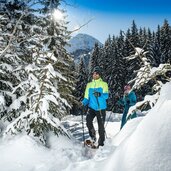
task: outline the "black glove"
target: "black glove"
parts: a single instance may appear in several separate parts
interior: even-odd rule
[[[100,97],[101,95],[101,93],[99,92],[95,92],[93,93],[95,97]]]

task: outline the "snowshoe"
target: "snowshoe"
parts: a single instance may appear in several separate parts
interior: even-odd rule
[[[84,144],[88,147],[94,149],[98,149],[98,148],[97,144],[96,146],[94,142],[88,139],[89,140],[85,140]]]

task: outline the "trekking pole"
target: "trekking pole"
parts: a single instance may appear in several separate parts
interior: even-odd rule
[[[85,139],[84,126],[84,121],[83,116],[84,112],[84,108],[83,106],[81,110],[82,122],[82,140],[84,143],[84,148],[85,146]]]
[[[101,119],[102,121],[103,126],[104,124],[103,117],[101,111],[99,102],[98,97],[95,96],[96,98],[99,110]],[[104,131],[106,135],[107,138],[106,130],[105,132],[105,128],[104,126]]]
[[[111,117],[112,111],[111,111],[107,121],[105,127],[106,128],[109,121]]]
[[[95,96],[97,101],[98,107],[102,121],[103,121],[103,117],[101,112],[100,105],[98,99],[99,98]]]

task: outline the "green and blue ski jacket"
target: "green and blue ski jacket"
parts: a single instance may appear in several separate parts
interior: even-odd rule
[[[92,82],[88,83],[86,87],[84,98],[82,102],[84,106],[88,105],[91,108],[97,111],[102,110],[107,108],[107,104],[106,100],[108,99],[109,95],[108,91],[108,87],[107,83],[102,80],[100,77],[98,80],[94,80],[93,78]],[[101,94],[101,96],[100,97],[96,97],[94,96],[94,92],[100,92]]]

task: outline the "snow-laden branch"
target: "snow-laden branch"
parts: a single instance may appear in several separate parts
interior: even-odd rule
[[[128,60],[132,60],[136,58],[138,58],[142,61],[142,65],[140,69],[137,72],[136,70],[137,74],[136,76],[133,80],[129,81],[130,85],[132,83],[134,83],[133,87],[131,88],[136,89],[142,88],[141,87],[145,84],[149,82],[147,81],[154,80],[158,86],[159,84],[160,86],[160,81],[156,80],[157,76],[164,76],[169,82],[170,78],[167,77],[166,74],[169,71],[171,71],[171,65],[169,64],[160,64],[159,67],[154,67],[152,68],[150,63],[149,63],[147,58],[146,57],[147,52],[142,49],[137,47],[136,50],[135,54],[130,56],[131,57],[127,57]]]
[[[160,64],[159,67],[154,67],[152,68],[146,57],[147,52],[140,48],[134,48],[136,49],[135,54],[130,56],[131,57],[127,57],[128,60],[132,60],[136,58],[138,58],[141,60],[142,64],[141,68],[137,71],[136,70],[137,74],[136,76],[133,80],[129,81],[129,84],[134,83],[134,84],[132,87],[132,89],[139,89],[144,86],[144,84],[148,83],[150,80],[154,80],[155,81],[155,85],[151,88],[157,92],[157,93],[151,96],[146,96],[144,100],[140,102],[139,102],[134,106],[129,109],[128,115],[138,111],[141,110],[145,109],[145,106],[149,104],[151,108],[154,106],[157,101],[159,97],[161,88],[163,84],[162,83],[161,81],[157,80],[157,76],[164,76],[165,80],[170,81],[171,81],[171,78],[167,77],[166,74],[169,71],[171,71],[171,65],[169,64]]]
[[[13,39],[14,37],[15,39],[15,34],[18,26],[22,18],[23,18],[25,14],[24,11],[16,23],[16,25],[14,27],[13,31],[9,37],[9,40],[7,45],[4,50],[0,51],[0,58],[4,55],[10,46]]]
[[[71,31],[70,30],[68,36],[75,32],[79,30],[83,27],[89,24],[93,19],[91,19],[89,20],[85,23],[77,28]]]
[[[3,135],[4,137],[9,134],[15,134],[19,133],[17,132],[24,129],[27,133],[28,134],[35,136],[37,129],[40,130],[44,131],[42,130],[50,129],[46,127],[51,127],[56,133],[57,135],[61,134],[66,135],[69,137],[70,137],[70,135],[67,131],[60,123],[59,119],[56,118],[49,114],[47,115],[43,115],[40,117],[38,113],[34,113],[33,111],[27,110],[25,112],[21,113],[21,115],[10,124],[7,127],[4,131]],[[44,133],[42,131],[42,136],[41,134],[40,137],[39,136],[41,142],[45,145],[46,145],[45,132],[45,130]],[[30,127],[33,125],[35,125],[35,130]],[[44,122],[44,127],[42,127],[43,125],[39,124]]]
[[[145,109],[147,105],[150,105],[151,108],[154,107],[154,106],[156,103],[159,97],[160,96],[158,92],[156,94],[152,95],[146,95],[143,101],[137,102],[134,106],[130,107],[128,114],[128,116],[134,113],[135,111],[138,115],[138,112],[140,112]]]

